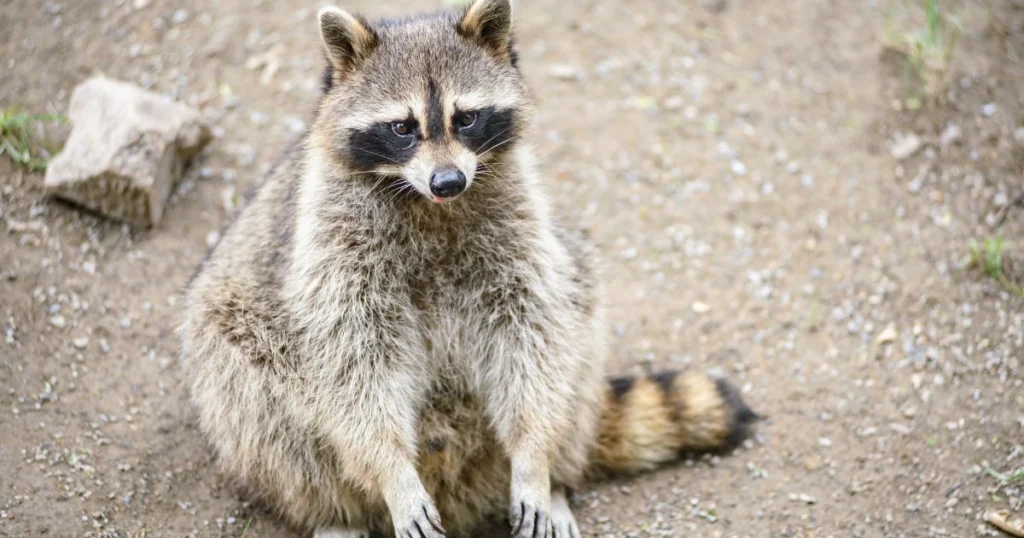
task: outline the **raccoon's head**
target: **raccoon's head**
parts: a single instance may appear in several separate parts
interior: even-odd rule
[[[317,119],[317,131],[325,136],[321,145],[356,176],[397,192],[416,192],[434,202],[450,201],[471,187],[475,178],[486,175],[491,165],[514,146],[525,118],[528,100],[512,46],[512,0],[477,0],[465,10],[371,23],[335,7],[321,8],[318,18],[329,67],[325,73],[325,92]]]

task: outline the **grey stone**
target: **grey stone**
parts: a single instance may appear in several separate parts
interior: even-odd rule
[[[940,146],[944,149],[957,142],[962,138],[962,130],[955,124],[949,123],[940,136]]]
[[[580,67],[566,64],[549,65],[549,75],[555,79],[569,81],[579,81],[585,79],[585,72]]]
[[[45,180],[46,192],[109,217],[142,226],[154,226],[160,221],[165,203],[187,160],[200,151],[210,140],[210,130],[197,111],[187,106],[129,84],[101,77],[94,77],[78,85],[71,96],[69,115],[73,128],[64,149],[48,166]]]
[[[898,160],[904,160],[915,154],[923,145],[923,140],[914,133],[910,133],[905,136],[893,144],[891,151],[892,156]]]

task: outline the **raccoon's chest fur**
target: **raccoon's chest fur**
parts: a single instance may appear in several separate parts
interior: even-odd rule
[[[407,276],[410,301],[419,316],[421,332],[427,351],[433,360],[457,364],[468,354],[479,354],[490,327],[497,322],[516,315],[515,306],[528,291],[522,271],[529,271],[532,264],[529,249],[518,247],[516,238],[501,234],[500,241],[493,237],[484,237],[468,234],[445,241],[440,241],[418,251],[420,263],[414,265]]]
[[[472,353],[477,344],[476,339],[484,337],[482,331],[495,317],[503,315],[507,308],[503,301],[487,300],[501,294],[504,288],[509,296],[515,291],[508,289],[508,284],[517,280],[517,276],[492,258],[509,256],[507,252],[482,253],[478,246],[463,245],[439,250],[424,258],[428,260],[410,275],[410,299],[419,317],[421,330],[428,353],[434,360],[459,362],[461,355]]]

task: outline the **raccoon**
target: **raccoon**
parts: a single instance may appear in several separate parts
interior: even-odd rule
[[[517,65],[511,0],[477,0],[463,10],[372,22],[332,6],[321,9],[317,19],[327,61],[323,94],[308,132],[286,151],[202,265],[186,291],[181,332],[184,371],[201,426],[226,474],[271,506],[292,525],[319,538],[352,538],[381,532],[403,538],[467,537],[479,523],[508,515],[515,538],[580,537],[566,495],[588,478],[606,473],[643,471],[690,453],[728,450],[744,440],[757,417],[728,383],[697,374],[667,372],[648,377],[605,379],[607,347],[594,249],[583,235],[562,223],[550,203],[527,142],[534,107]]]

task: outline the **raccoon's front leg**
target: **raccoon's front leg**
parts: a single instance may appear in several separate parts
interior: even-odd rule
[[[378,362],[378,369],[370,366],[367,371],[347,373],[350,377],[358,378],[355,392],[359,401],[354,407],[338,410],[342,415],[336,424],[336,437],[347,445],[343,459],[353,460],[378,488],[390,513],[396,538],[444,538],[444,533],[440,515],[422,482],[415,467],[417,442],[416,435],[419,410],[427,383],[422,382],[426,376],[416,365],[419,361],[404,362],[400,354],[391,357],[390,366]],[[363,361],[374,362],[378,357],[362,357]]]
[[[313,383],[313,391],[299,391],[311,399],[305,414],[318,422],[337,454],[343,477],[361,490],[370,493],[370,505],[383,501],[389,511],[397,538],[443,538],[444,534],[439,513],[424,486],[415,467],[419,413],[424,401],[428,374],[425,370],[424,352],[410,321],[394,313],[403,312],[401,303],[361,303],[353,300],[334,332],[309,324],[315,330],[302,351],[310,360],[303,378]],[[337,319],[325,314],[317,319]]]
[[[379,362],[380,354],[352,358],[360,362],[359,367],[350,369],[341,374],[330,391],[335,394],[326,408],[320,408],[329,418],[329,435],[336,447],[345,477],[366,491],[378,493],[388,508],[397,538],[441,538],[445,537],[440,515],[422,482],[415,467],[416,427],[419,405],[422,400],[423,373],[414,368],[403,367],[401,357],[392,356],[390,361]],[[365,343],[355,349],[374,349]]]
[[[481,366],[480,378],[488,412],[497,434],[511,461],[510,520],[515,538],[546,538],[552,536],[552,493],[551,474],[553,462],[570,428],[575,391],[572,383],[579,361],[561,339],[562,335],[547,330],[555,330],[560,323],[555,321],[550,324],[521,322],[489,338],[501,342],[494,355],[488,357],[488,364]]]
[[[362,378],[351,386],[341,388],[354,396],[326,412],[332,413],[331,437],[339,453],[339,459],[345,477],[370,492],[377,492],[388,508],[397,538],[444,538],[444,532],[439,513],[421,481],[415,466],[415,421],[417,396],[410,393],[416,382],[408,376],[393,371],[379,377],[367,371],[363,375],[349,373],[349,376]]]
[[[395,479],[385,490],[385,499],[390,511],[396,538],[445,538],[445,533],[442,524],[440,515],[410,461],[408,467],[397,473]]]
[[[547,538],[552,535],[550,465],[542,450],[520,449],[510,454],[511,464],[511,490],[510,495],[511,503],[509,516],[512,527],[512,536],[516,538]]]

